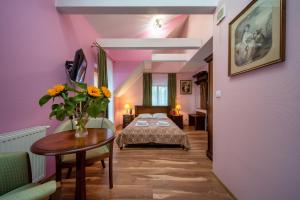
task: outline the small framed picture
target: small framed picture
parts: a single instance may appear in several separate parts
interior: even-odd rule
[[[192,94],[192,80],[180,80],[180,94],[184,95],[191,94]]]
[[[220,24],[221,21],[225,18],[226,14],[225,3],[224,6],[223,4],[217,12],[217,25]]]

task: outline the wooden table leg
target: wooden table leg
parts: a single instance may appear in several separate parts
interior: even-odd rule
[[[59,182],[61,181],[61,169],[62,171],[61,166],[61,155],[57,155],[55,156],[56,164],[56,181]]]
[[[86,198],[86,190],[85,173],[85,167],[86,153],[85,151],[81,151],[76,153],[76,185],[75,200],[85,200]]]
[[[114,140],[112,140],[112,141],[109,146],[110,146],[109,161],[109,184],[111,190],[113,187],[113,148]]]

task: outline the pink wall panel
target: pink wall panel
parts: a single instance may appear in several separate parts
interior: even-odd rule
[[[121,86],[127,79],[130,75],[142,62],[143,61],[115,61],[113,65],[113,72],[114,90],[115,90]]]
[[[192,77],[195,73],[178,73],[177,76],[177,96],[176,100],[178,104],[180,104],[182,108],[181,113],[183,116],[184,122],[187,126],[188,122],[188,114],[195,113],[196,108],[195,99],[195,92],[196,88]],[[180,94],[180,80],[192,80],[193,84],[192,89],[192,94],[188,95],[184,95]]]
[[[116,98],[117,103],[115,105],[115,124],[118,125],[122,124],[122,116],[125,112],[124,104],[129,103],[132,107],[133,105],[133,111],[135,105],[142,105],[143,101],[143,80],[142,75],[127,91],[124,95],[118,98]]]
[[[214,155],[213,170],[232,192],[240,199],[246,200],[261,199],[267,200],[280,199],[300,199],[299,187],[300,183],[299,171],[300,167],[300,125],[299,121],[300,113],[299,101],[300,97],[300,81],[299,77],[300,71],[299,65],[300,59],[299,33],[300,31],[299,22],[294,19],[299,19],[299,13],[300,1],[287,1],[286,46],[286,61],[282,63],[240,75],[231,78],[227,76],[228,46],[228,24],[251,0],[222,0],[219,5],[226,3],[227,16],[221,24],[214,27],[214,90],[221,89],[223,94],[222,98],[214,99]]]
[[[54,6],[54,1],[47,1],[33,0],[27,1],[11,0],[2,2],[0,9],[1,17],[0,19],[1,33],[0,41],[1,45],[0,53],[1,59],[0,88],[1,92],[0,115],[0,133],[39,125],[44,125],[48,124],[55,127],[58,123],[54,120],[50,121],[48,117],[50,106],[46,106],[41,109],[38,105],[38,101],[40,97],[46,93],[47,88],[51,87],[55,84],[65,82],[64,62],[68,59],[72,61],[76,49],[83,48],[88,60],[88,68],[86,78],[87,82],[91,84],[93,83],[92,67],[96,61],[94,56],[94,52],[90,47],[91,44],[98,36],[94,30],[92,29],[83,16],[78,15],[74,16],[58,14]],[[53,166],[48,164],[48,175],[53,172]],[[51,127],[49,134],[53,129]]]

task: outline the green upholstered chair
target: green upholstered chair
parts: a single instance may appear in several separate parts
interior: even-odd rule
[[[27,152],[17,152],[15,153],[0,153],[0,200],[39,200],[48,198],[52,194],[56,191],[57,185],[55,181],[50,181],[43,184],[32,183],[31,168],[29,156]]]
[[[107,144],[107,145],[87,151],[86,154],[86,165],[90,165],[98,161],[101,161],[102,167],[105,168],[104,158],[109,158],[110,148],[109,144]],[[59,170],[56,175],[57,177],[57,181],[61,181],[61,169],[64,168],[68,168],[68,170],[66,178],[69,178],[71,174],[73,166],[74,167],[76,167],[76,154],[68,154],[66,155],[57,156],[56,158],[56,162],[60,164],[57,166],[57,170]],[[89,118],[89,120],[86,126],[88,128],[106,128],[115,131],[115,129],[114,125],[109,119],[105,118]],[[75,127],[71,120],[67,120],[60,125],[55,129],[54,133],[59,133],[64,131],[71,130],[75,129]],[[112,161],[109,160],[109,183],[111,189],[113,187],[112,178]]]

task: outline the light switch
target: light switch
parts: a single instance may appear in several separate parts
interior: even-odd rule
[[[222,94],[221,90],[216,90],[216,98],[220,98],[222,95]]]

